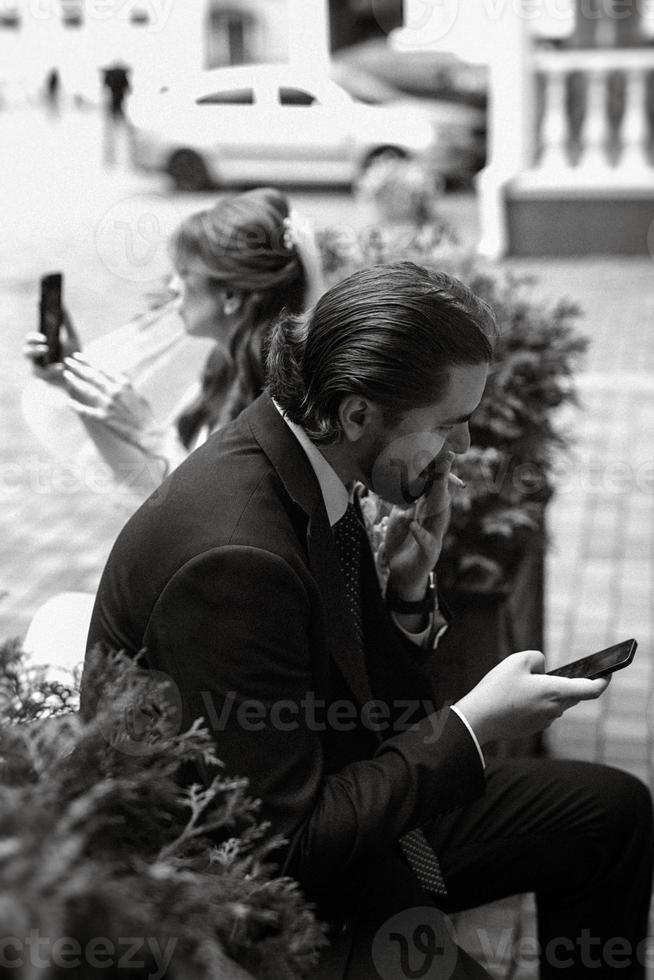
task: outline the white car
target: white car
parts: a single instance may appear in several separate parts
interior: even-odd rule
[[[159,87],[149,93],[134,93],[128,107],[133,134],[133,161],[138,168],[169,173],[179,188],[197,190],[213,186],[273,183],[295,184],[352,183],[373,159],[385,152],[423,160],[434,168],[438,162],[435,132],[427,112],[361,104],[327,76],[300,72],[290,65],[278,64],[230,67],[207,71]]]

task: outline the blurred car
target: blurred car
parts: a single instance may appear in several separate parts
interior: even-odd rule
[[[367,103],[421,111],[427,114],[434,128],[438,150],[438,168],[448,184],[467,183],[486,161],[488,71],[486,66],[469,64],[450,52],[428,51],[404,52],[394,49],[387,39],[375,39],[338,50],[332,60],[331,77],[355,97]]]
[[[179,189],[200,190],[214,185],[342,183],[351,185],[370,163],[384,153],[423,160],[428,167],[438,169],[438,151],[434,129],[427,114],[415,108],[363,105],[328,77],[283,64],[237,66],[206,71],[133,96],[128,111],[132,127],[134,164],[141,169],[168,172]]]
[[[434,159],[434,167],[448,186],[468,184],[473,176],[483,167],[486,159],[486,113],[484,108],[451,98],[420,96],[405,93],[360,69],[336,63],[332,70],[333,78],[355,97],[371,105],[383,106],[404,112],[420,112],[427,117],[434,132],[434,139],[437,148]]]

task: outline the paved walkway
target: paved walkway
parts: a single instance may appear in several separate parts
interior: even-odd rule
[[[561,420],[574,436],[571,452],[559,459],[559,487],[547,513],[549,541],[546,582],[546,654],[552,667],[633,636],[640,643],[632,666],[614,676],[607,692],[598,701],[576,705],[551,727],[546,736],[549,749],[555,755],[603,762],[626,770],[643,779],[654,793],[654,295],[654,262],[649,259],[590,258],[561,261],[550,260],[510,261],[515,272],[538,275],[537,292],[549,298],[568,297],[577,300],[584,314],[578,326],[591,340],[584,370],[576,380],[580,401],[579,409],[567,410]],[[535,934],[533,902],[526,897],[518,933],[512,936],[506,925],[512,906],[510,902],[469,913],[464,926],[469,949],[479,951],[479,935],[487,937],[487,948],[496,950],[497,977],[512,975],[513,980],[533,980],[536,976],[529,941]],[[514,973],[506,974],[507,950],[525,949],[525,957],[513,965]],[[651,917],[650,936],[654,936],[654,912]]]
[[[517,268],[539,272],[539,290],[578,299],[585,315],[579,326],[592,339],[584,372],[578,380],[581,408],[568,414],[567,423],[576,436],[571,456],[561,459],[559,488],[548,514],[550,541],[547,582],[547,655],[554,665],[631,636],[638,640],[639,648],[631,668],[615,675],[607,693],[597,702],[575,706],[550,731],[547,739],[553,751],[563,756],[580,756],[625,767],[653,785],[650,703],[654,686],[652,663],[654,652],[653,582],[654,542],[654,263],[649,259],[590,259],[582,261],[513,263]]]

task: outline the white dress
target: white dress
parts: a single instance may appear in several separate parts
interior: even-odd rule
[[[152,409],[157,426],[146,446],[138,447],[113,434],[106,426],[97,426],[94,438],[68,403],[65,389],[38,378],[30,379],[22,393],[22,411],[26,423],[48,452],[74,468],[97,467],[104,480],[114,481],[114,501],[122,495],[126,517],[155,489],[165,474],[158,462],[163,458],[170,471],[190,452],[178,440],[175,422],[180,412],[198,391],[202,368],[213,345],[212,341],[187,337],[177,311],[177,302],[171,302],[132,321],[84,347],[90,360],[110,373],[125,372],[130,378],[135,390],[146,398]],[[51,597],[35,613],[22,644],[29,663],[49,666],[47,676],[57,680],[70,681],[74,670],[83,660],[94,595],[80,592],[66,592]],[[128,484],[119,477],[132,467],[146,468],[145,479]],[[195,448],[207,438],[209,431],[205,428],[199,431],[191,448]]]
[[[133,442],[121,437],[104,424],[84,424],[68,403],[68,396],[64,388],[35,377],[28,382],[22,393],[22,410],[24,418],[32,432],[50,453],[75,468],[99,467],[101,478],[114,481],[117,489],[127,490],[136,503],[145,498],[189,452],[179,442],[175,423],[180,413],[198,391],[201,371],[214,341],[188,337],[177,311],[177,302],[173,301],[134,320],[86,346],[84,351],[92,362],[110,374],[125,373],[130,379],[135,391],[149,403],[155,424],[149,432]]]

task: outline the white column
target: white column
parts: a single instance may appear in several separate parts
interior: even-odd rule
[[[644,0],[641,9],[641,23],[643,34],[646,39],[654,39],[654,0]]]
[[[608,72],[604,69],[598,68],[587,72],[587,90],[585,116],[581,134],[582,142],[582,150],[578,165],[588,170],[605,170],[608,166],[607,144],[609,133],[609,126],[607,102],[607,94]]]
[[[506,253],[508,246],[505,194],[507,183],[518,174],[532,165],[534,152],[533,137],[533,88],[534,82],[528,19],[524,17],[519,2],[503,4],[488,32],[489,73],[488,128],[488,164],[476,179],[479,200],[480,238],[477,248],[479,253],[493,259],[499,258]]]
[[[566,146],[568,134],[568,122],[566,100],[565,74],[562,68],[544,71],[543,79],[544,83],[543,96],[544,102],[541,128],[542,142],[542,151],[538,164],[538,169],[552,173],[569,167]]]
[[[650,166],[647,151],[648,132],[647,105],[646,74],[644,67],[631,70],[627,70],[625,81],[625,108],[621,131],[622,143],[623,148],[618,165],[622,170],[641,170]],[[629,178],[626,172],[625,177]]]
[[[328,71],[330,56],[329,0],[288,0],[289,61],[303,68],[312,68],[317,71]]]
[[[506,252],[507,238],[504,192],[507,181],[531,165],[533,158],[533,72],[530,34],[534,19],[534,7],[523,0],[479,4],[462,0],[405,0],[404,26],[391,34],[392,45],[401,50],[450,50],[465,60],[487,64],[489,68],[488,165],[477,177],[481,232],[478,248],[480,253],[496,258]]]

